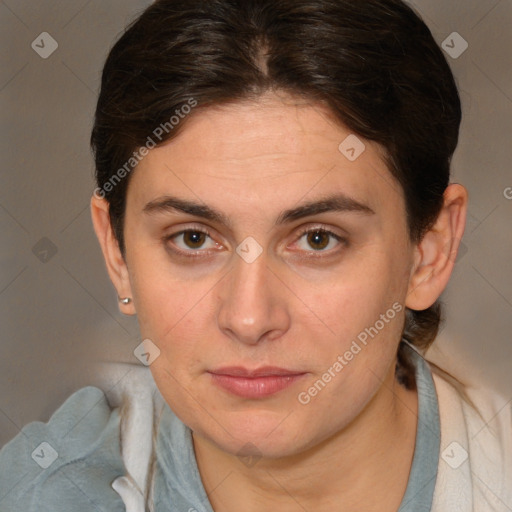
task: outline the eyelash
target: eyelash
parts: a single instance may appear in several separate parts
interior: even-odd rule
[[[348,245],[348,240],[323,226],[317,226],[306,228],[300,231],[297,237],[297,241],[301,240],[306,235],[312,233],[321,233],[333,238],[342,245]],[[176,254],[189,258],[206,257],[210,256],[214,251],[210,250],[200,249],[194,250],[192,249],[185,251],[175,247],[170,249]],[[194,233],[201,233],[213,240],[210,233],[207,229],[196,227],[192,227],[164,237],[164,242],[167,243],[177,237],[191,232]],[[331,255],[333,251],[337,251],[335,248],[327,251],[321,250],[317,251],[313,250],[307,252],[306,258],[320,258],[325,257],[323,254]],[[223,245],[216,243],[218,247]]]

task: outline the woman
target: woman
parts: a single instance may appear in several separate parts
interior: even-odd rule
[[[450,162],[457,143],[461,113],[459,97],[449,66],[424,23],[400,0],[160,0],[151,5],[113,47],[105,65],[92,137],[98,185],[91,202],[92,219],[123,314],[137,315],[143,341],[134,354],[149,368],[155,384],[130,372],[123,380],[124,406],[112,409],[100,390],[86,387],[68,399],[47,425],[31,424],[1,451],[0,510],[254,511],[259,510],[480,511],[512,509],[511,411],[491,392],[467,390],[427,363],[421,355],[436,338],[441,315],[438,299],[449,279],[465,223],[467,193],[461,185],[449,183]]]

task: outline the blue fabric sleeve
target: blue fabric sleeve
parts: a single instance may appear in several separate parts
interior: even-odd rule
[[[77,512],[88,511],[125,512],[125,507],[120,497],[111,487],[112,481],[126,473],[120,451],[119,415],[117,410],[111,410],[103,392],[98,388],[86,387],[71,395],[53,415],[48,423],[34,422],[24,427],[18,435],[0,450],[0,512]]]

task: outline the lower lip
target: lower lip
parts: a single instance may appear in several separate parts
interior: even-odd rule
[[[306,374],[282,375],[275,375],[251,378],[216,374],[211,374],[214,383],[225,390],[235,395],[249,399],[259,399],[267,397],[287,388],[302,378]]]

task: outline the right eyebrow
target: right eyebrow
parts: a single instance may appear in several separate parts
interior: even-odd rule
[[[143,207],[143,212],[147,214],[171,212],[171,213],[180,212],[199,217],[215,222],[223,224],[229,227],[231,224],[230,220],[222,213],[206,205],[198,203],[193,201],[181,199],[171,196],[166,195],[149,202]]]

